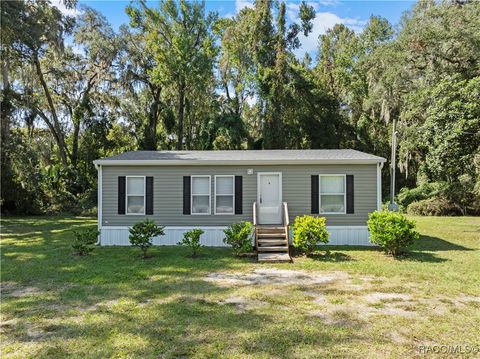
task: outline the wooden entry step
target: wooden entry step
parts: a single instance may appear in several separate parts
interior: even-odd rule
[[[258,261],[261,262],[278,262],[291,261],[291,257],[289,255],[289,247],[288,238],[285,227],[272,225],[257,225],[255,228],[256,241],[257,245]]]
[[[290,255],[287,253],[258,253],[258,261],[261,262],[290,262],[292,261]]]

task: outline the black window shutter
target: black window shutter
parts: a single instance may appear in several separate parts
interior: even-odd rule
[[[354,213],[354,176],[352,175],[347,175],[346,178],[346,196],[347,196],[346,200],[346,204],[347,208],[346,209],[346,213],[350,214]]]
[[[146,206],[145,211],[146,215],[153,215],[154,194],[153,193],[153,177],[149,176],[150,177],[146,177]]]
[[[235,176],[235,205],[234,203],[235,210],[235,214],[243,214],[243,205],[242,207],[243,199],[243,177],[241,176]]]
[[[119,176],[118,179],[118,214],[120,215],[124,215],[125,213],[126,189],[126,177],[124,176]]]
[[[319,176],[317,175],[312,175],[311,178],[311,213],[314,214],[318,214],[319,212]]]
[[[183,214],[186,215],[190,215],[191,213],[191,177],[189,176],[184,176],[183,179]]]

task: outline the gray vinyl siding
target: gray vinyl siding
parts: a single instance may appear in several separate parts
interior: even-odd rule
[[[298,215],[310,214],[311,208],[311,175],[326,174],[341,174],[354,175],[354,214],[344,214],[324,215],[327,219],[327,225],[338,226],[366,225],[368,214],[376,209],[377,203],[377,164],[365,164],[363,165],[294,165],[270,166],[103,166],[102,196],[103,194],[102,221],[102,226],[130,226],[138,221],[148,218],[152,218],[159,224],[170,226],[224,226],[236,222],[244,220],[252,221],[252,207],[257,195],[257,172],[282,172],[283,201],[288,203],[289,213],[291,221]],[[117,198],[118,176],[136,176],[154,176],[154,214],[149,216],[137,215],[117,215]],[[243,175],[243,215],[214,215],[214,175]],[[211,175],[211,215],[183,215],[183,177],[192,175]],[[253,169],[254,174],[248,176],[247,169]]]

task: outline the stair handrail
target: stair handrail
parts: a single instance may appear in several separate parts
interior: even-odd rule
[[[284,226],[289,226],[289,220],[288,207],[287,202],[283,202],[283,206],[284,222]]]
[[[289,219],[288,206],[287,202],[284,202],[282,203],[283,207],[283,212],[284,218],[283,218],[285,230],[286,239],[287,241],[287,246],[289,242],[289,223],[290,225]]]
[[[257,202],[254,202],[253,205],[253,218],[254,234],[253,232],[254,238],[254,246],[256,250],[258,250],[257,239],[257,232],[256,228],[257,224]]]

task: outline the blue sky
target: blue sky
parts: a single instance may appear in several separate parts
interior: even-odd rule
[[[351,0],[347,1],[337,0],[319,0],[309,2],[315,9],[317,14],[314,20],[314,27],[312,32],[307,38],[301,37],[302,48],[297,51],[297,56],[302,57],[305,52],[309,52],[315,59],[316,48],[319,35],[324,33],[326,29],[330,28],[336,23],[342,23],[356,31],[360,31],[366,23],[371,15],[379,15],[388,19],[393,25],[397,24],[401,17],[403,12],[410,9],[415,1],[359,1]],[[116,1],[80,0],[79,5],[85,5],[94,8],[103,14],[116,30],[121,24],[128,23],[128,17],[125,13],[124,8],[131,1]],[[234,0],[230,1],[206,1],[206,11],[217,11],[220,16],[233,16],[242,8],[246,6],[252,6],[253,1],[247,0]],[[301,1],[286,1],[287,5],[287,15],[290,22],[298,19],[298,8]],[[159,1],[149,1],[149,6],[156,6]],[[58,0],[51,1],[58,4]],[[60,9],[63,5],[57,5]],[[69,9],[64,11],[71,12]]]

